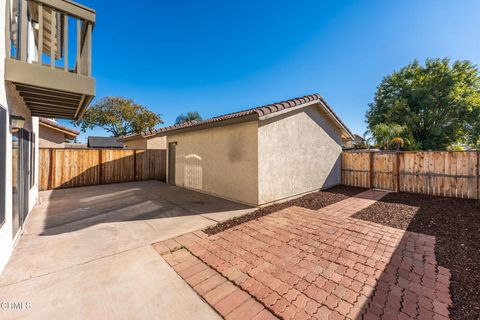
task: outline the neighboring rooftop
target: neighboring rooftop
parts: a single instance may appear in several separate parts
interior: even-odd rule
[[[45,118],[39,118],[39,121],[40,125],[47,127],[60,132],[64,133],[67,139],[73,139],[78,136],[80,132],[71,128],[58,124],[56,121]]]
[[[87,144],[88,148],[117,148],[121,149],[124,147],[123,143],[117,140],[117,138],[113,137],[107,137],[89,136],[88,138],[88,142]]]
[[[183,123],[165,127],[153,131],[143,132],[140,134],[136,134],[125,136],[121,139],[124,140],[140,136],[146,137],[159,134],[165,134],[173,131],[190,128],[194,128],[234,119],[246,117],[259,118],[288,109],[296,107],[303,107],[317,102],[324,108],[326,112],[344,133],[348,137],[353,139],[353,134],[335,113],[323,98],[321,95],[317,93],[280,102],[252,108],[211,118],[199,121],[188,121]]]

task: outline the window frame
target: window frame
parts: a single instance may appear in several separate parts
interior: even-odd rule
[[[36,156],[36,136],[33,130],[30,134],[30,189],[34,187],[35,183],[35,178],[36,168],[35,164]]]

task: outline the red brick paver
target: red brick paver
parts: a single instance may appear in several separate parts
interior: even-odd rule
[[[316,211],[297,207],[291,207],[237,226],[209,237],[200,231],[153,245],[157,250],[174,269],[218,312],[227,319],[272,319],[276,317],[287,319],[420,319],[449,318],[448,308],[451,302],[448,286],[450,277],[448,269],[437,266],[434,252],[435,238],[430,236],[400,230],[369,222],[350,218],[352,214],[370,205],[383,196],[384,192],[370,190],[359,195],[334,204]]]

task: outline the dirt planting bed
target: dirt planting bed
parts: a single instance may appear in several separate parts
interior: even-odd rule
[[[480,319],[480,201],[463,199],[436,197],[424,195],[401,193],[391,193],[386,196],[376,203],[352,216],[353,217],[405,230],[436,236],[435,253],[438,265],[448,268],[451,272],[450,292],[452,296],[453,304],[450,310],[450,318],[455,319]]]
[[[316,210],[345,199],[367,190],[368,189],[346,186],[340,185],[329,189],[305,195],[305,196],[281,203],[274,204],[260,208],[253,212],[240,217],[233,218],[208,228],[203,231],[211,236],[212,235],[228,229],[240,224],[250,221],[269,214],[292,206],[296,206]]]

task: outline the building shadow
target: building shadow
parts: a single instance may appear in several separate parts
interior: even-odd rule
[[[116,223],[174,218],[185,216],[197,216],[201,215],[209,219],[216,219],[216,215],[222,216],[239,215],[252,209],[251,207],[190,190],[168,185],[157,181],[131,182],[54,190],[41,193],[42,203],[33,213],[29,226],[31,232],[47,236],[73,232],[101,224]]]

